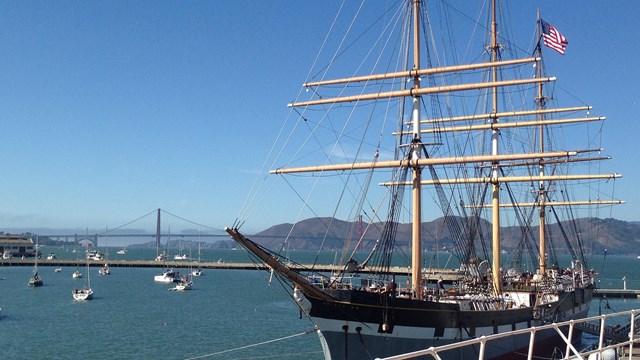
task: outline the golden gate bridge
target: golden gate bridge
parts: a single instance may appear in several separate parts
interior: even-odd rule
[[[97,247],[110,239],[119,239],[113,243],[132,245],[135,241],[155,239],[155,246],[159,248],[164,239],[168,242],[179,242],[183,240],[191,242],[196,241],[205,241],[229,239],[228,234],[221,229],[197,223],[158,208],[136,219],[121,225],[98,232],[90,234],[88,230],[84,234],[68,233],[37,234],[40,239],[49,239],[57,241],[72,242],[76,244],[90,243],[92,247]]]

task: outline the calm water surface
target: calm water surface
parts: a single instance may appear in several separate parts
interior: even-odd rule
[[[97,267],[91,267],[91,285],[95,292],[94,300],[84,302],[72,301],[71,290],[82,283],[70,277],[76,267],[67,267],[55,274],[52,267],[39,267],[45,285],[40,288],[28,288],[27,283],[32,269],[28,267],[0,267],[0,359],[185,359],[197,357],[208,359],[249,359],[268,358],[313,360],[322,358],[321,349],[316,334],[301,335],[281,341],[270,341],[303,333],[313,327],[306,318],[298,319],[299,312],[280,284],[276,282],[269,284],[269,274],[263,271],[229,270],[206,270],[204,276],[194,279],[193,290],[184,292],[167,291],[172,285],[155,283],[152,279],[161,269],[137,268],[113,268],[110,276],[99,276]],[[634,257],[608,256],[602,268],[603,258],[591,260],[591,266],[600,273],[600,288],[622,288],[622,276],[627,277],[627,288],[640,288],[640,260]],[[591,308],[592,315],[640,307],[639,300],[609,300],[608,304],[595,299]],[[244,251],[208,250],[202,254],[204,260],[249,261]],[[111,258],[144,258],[155,254],[155,250],[141,250],[137,255],[133,250],[124,256],[109,252]],[[307,262],[316,255],[299,251],[300,262]],[[76,256],[58,248],[55,253],[62,257]],[[50,250],[43,250],[45,257]]]

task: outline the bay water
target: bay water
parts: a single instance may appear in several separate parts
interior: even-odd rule
[[[39,271],[44,281],[44,286],[32,289],[26,285],[33,268],[26,266],[0,266],[0,359],[266,359],[270,358],[315,360],[323,358],[319,342],[311,322],[300,314],[284,287],[270,277],[269,272],[246,270],[205,270],[205,276],[194,278],[193,290],[181,292],[167,290],[174,285],[153,282],[153,276],[161,273],[161,268],[111,268],[112,275],[98,276],[98,267],[91,267],[91,286],[95,293],[93,300],[84,302],[73,301],[71,292],[74,287],[81,286],[84,279],[74,280],[71,275],[76,267],[65,267],[57,274],[53,267],[41,266]],[[590,260],[590,266],[599,272],[599,288],[623,288],[623,276],[629,289],[640,289],[640,259],[629,256],[601,256]],[[640,300],[611,299],[606,302],[596,297],[591,307],[591,315],[640,308]],[[243,250],[203,250],[203,261],[249,262],[248,256]],[[113,249],[109,253],[109,258],[128,259],[148,259],[155,257],[155,249],[132,249],[125,255],[116,255]],[[313,262],[316,253],[298,251],[291,254],[299,263]],[[52,250],[60,257],[73,258],[76,254],[60,248],[43,250],[44,257]],[[327,253],[321,263],[331,263],[333,255]],[[190,271],[186,266],[177,270],[183,273]],[[81,272],[86,273],[86,267],[79,266]]]

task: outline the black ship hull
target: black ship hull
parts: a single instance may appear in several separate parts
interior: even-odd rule
[[[557,302],[544,306],[550,310],[542,321],[539,316],[540,309],[533,307],[493,310],[490,302],[477,300],[457,302],[444,300],[427,301],[396,297],[388,293],[377,293],[355,290],[328,290],[337,300],[320,300],[307,295],[308,303],[302,299],[301,305],[317,326],[326,359],[372,359],[391,356],[459,342],[483,336],[530,328],[550,321],[557,322],[587,317],[593,290],[588,288],[563,293]],[[530,334],[520,334],[487,344],[484,359],[503,359],[526,358],[530,342]],[[534,354],[550,356],[557,344],[562,342],[561,336],[554,330],[535,332]],[[478,347],[468,346],[439,354],[442,359],[466,359],[478,357]],[[461,310],[461,304],[471,308]],[[579,333],[574,331],[574,338],[579,338]]]

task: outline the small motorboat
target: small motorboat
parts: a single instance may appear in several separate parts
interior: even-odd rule
[[[201,268],[197,268],[197,269],[192,270],[191,275],[197,277],[199,277],[205,274]]]
[[[180,276],[179,272],[175,271],[172,269],[165,269],[162,274],[154,276],[154,281],[158,282],[167,283],[177,282],[180,281]]]

